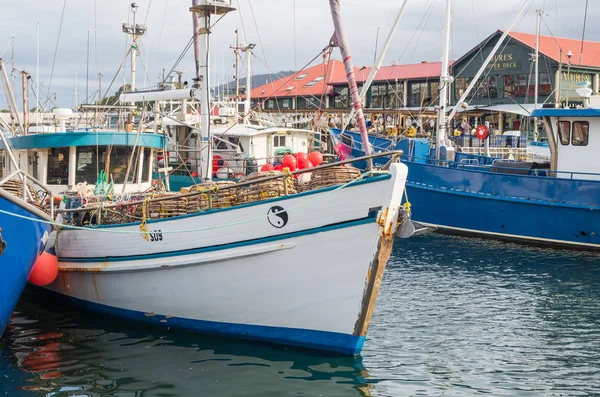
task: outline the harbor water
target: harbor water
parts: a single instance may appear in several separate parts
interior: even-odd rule
[[[143,326],[89,313],[51,301],[33,291],[26,291],[19,304],[0,347],[0,396],[271,396],[535,396],[600,396],[600,255],[591,253],[534,248],[512,244],[431,234],[398,241],[388,266],[365,348],[360,356],[346,357],[264,344],[209,337]]]

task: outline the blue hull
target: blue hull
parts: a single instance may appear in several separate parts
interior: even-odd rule
[[[563,179],[544,176],[525,175],[491,172],[483,167],[464,167],[460,165],[442,166],[429,164],[421,158],[411,157],[410,153],[402,158],[409,169],[406,187],[414,221],[435,226],[443,231],[461,234],[475,234],[504,239],[526,240],[540,243],[600,250],[600,181]],[[342,148],[346,156],[357,157],[364,154],[355,146]],[[356,140],[360,139],[355,134],[349,133]]]
[[[33,265],[44,246],[43,238],[45,233],[50,233],[50,226],[45,224],[15,217],[4,213],[0,213],[0,226],[2,230],[1,234],[6,246],[0,257],[0,336],[4,331],[6,326],[24,288]],[[0,196],[0,210],[29,217],[37,217],[26,209]]]

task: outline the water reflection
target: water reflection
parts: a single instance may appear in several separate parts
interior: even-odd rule
[[[206,393],[222,396],[273,395],[322,395],[333,396],[370,395],[371,384],[360,357],[342,357],[257,343],[251,343],[145,328],[109,317],[98,317],[64,306],[44,302],[27,291],[10,324],[0,359],[6,365],[20,368],[22,379],[13,385],[13,390],[29,391],[48,396],[188,396]]]

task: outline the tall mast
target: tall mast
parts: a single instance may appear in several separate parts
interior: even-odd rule
[[[341,18],[341,13],[339,0],[329,0],[335,32],[334,36],[340,49],[341,55],[344,62],[345,70],[347,75],[348,83],[353,104],[363,143],[363,147],[366,155],[371,155],[371,148],[369,143],[367,130],[355,77],[353,65],[348,43],[345,35]],[[369,160],[369,169],[372,164]]]
[[[448,100],[448,87],[451,82],[451,77],[449,74],[449,57],[451,41],[451,30],[452,8],[452,0],[447,0],[446,5],[446,18],[444,42],[444,50],[442,60],[442,67],[440,81],[441,86],[439,100],[438,125],[436,139],[436,159],[440,160],[441,149],[445,144],[446,138],[447,120],[446,115]]]
[[[204,147],[199,148],[200,152],[200,175],[204,182],[212,180],[212,139],[210,127],[210,105],[209,101],[210,87],[210,73],[209,64],[210,58],[209,49],[210,19],[212,15],[223,15],[235,9],[230,4],[231,0],[192,0],[192,6],[190,10],[193,14],[194,40],[194,50],[196,70],[196,74],[194,86],[198,89],[199,93],[200,107],[200,136],[201,142]]]
[[[233,47],[235,55],[235,105],[236,103],[235,112],[235,120],[237,121],[239,117],[239,75],[238,77],[239,69],[239,36],[237,28],[235,31],[236,38],[236,42],[235,47]]]
[[[244,105],[244,121],[247,122],[249,118],[251,110],[251,65],[252,51],[255,47],[255,44],[244,44],[241,49],[242,51],[246,52],[247,57],[246,84],[246,93]]]
[[[536,12],[536,39],[534,60],[535,62],[535,77],[534,100],[534,107],[536,110],[538,106],[539,88],[539,45],[540,31],[541,15],[541,11],[539,8]],[[534,141],[538,141],[538,124],[537,117],[534,121]]]
[[[130,25],[124,22],[122,26],[123,32],[131,36],[131,45],[130,49],[131,63],[131,79],[130,84],[131,88],[131,92],[135,92],[136,88],[136,73],[137,57],[139,49],[138,48],[138,38],[146,33],[146,29],[145,25],[137,24],[136,21],[137,10],[139,6],[135,2],[131,2],[131,11],[133,14],[133,23]]]

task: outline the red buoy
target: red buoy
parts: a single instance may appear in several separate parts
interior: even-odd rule
[[[295,171],[297,167],[297,161],[295,157],[294,156],[287,154],[289,155],[284,156],[282,160],[282,167],[287,168],[291,171]]]
[[[274,168],[272,164],[267,163],[261,167],[260,172],[265,172],[272,171]]]
[[[320,165],[323,161],[323,156],[320,152],[316,151],[312,151],[308,156],[308,158],[313,165],[315,167]]]
[[[51,284],[56,278],[58,274],[58,258],[54,255],[48,252],[43,252],[36,260],[28,278],[29,282],[37,286],[45,286]]]

